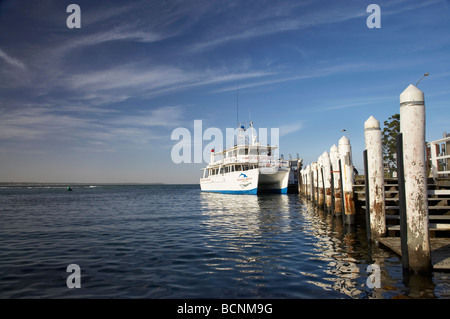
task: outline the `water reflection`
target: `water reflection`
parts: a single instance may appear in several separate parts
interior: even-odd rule
[[[288,196],[282,195],[265,195],[261,196],[249,195],[236,195],[209,193],[201,193],[201,200],[202,210],[209,218],[206,223],[207,229],[220,228],[228,225],[227,230],[230,231],[230,235],[241,237],[244,233],[258,236],[262,233],[267,231],[276,232],[278,231],[283,232],[289,231],[289,217],[290,209]]]
[[[356,244],[355,229],[344,227],[341,218],[335,218],[321,210],[317,210],[311,204],[305,202],[305,218],[308,222],[309,226],[307,230],[314,236],[314,244],[315,248],[313,253],[311,253],[310,259],[324,262],[328,267],[322,267],[324,281],[310,281],[309,283],[316,285],[328,291],[333,290],[338,291],[352,298],[361,298],[364,293],[359,279],[362,278],[358,260],[361,257],[357,251]]]
[[[213,276],[228,276],[242,287],[252,290],[252,296],[263,295],[262,291],[270,291],[270,296],[310,298],[434,298],[435,285],[431,278],[412,276],[404,277],[401,266],[401,259],[395,254],[367,241],[363,217],[354,227],[344,226],[342,220],[316,208],[296,195],[246,195],[240,196],[232,195],[201,193],[202,214],[206,217],[202,223],[205,245],[216,253],[216,257],[207,262]],[[372,272],[368,272],[367,267],[373,264],[379,266],[380,289],[368,286],[367,281]]]
[[[427,275],[404,272],[401,267],[401,258],[395,254],[367,241],[364,219],[354,226],[343,225],[342,220],[324,212],[305,202],[306,210],[305,218],[310,221],[311,229],[317,240],[314,245],[318,248],[314,257],[323,261],[327,261],[329,267],[323,271],[332,276],[328,278],[330,284],[314,283],[325,289],[333,289],[341,292],[353,298],[375,298],[379,299],[392,298],[436,298],[434,292],[436,285],[432,280],[442,274]],[[380,288],[367,287],[367,279],[372,273],[367,271],[368,265],[376,265],[380,272],[379,277]]]

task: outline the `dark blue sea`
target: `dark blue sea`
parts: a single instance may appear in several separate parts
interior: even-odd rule
[[[157,299],[228,298],[312,298],[316,299],[379,298],[450,298],[450,273],[434,273],[431,277],[414,284],[404,278],[399,257],[394,253],[367,243],[363,216],[359,216],[355,227],[343,227],[342,220],[317,209],[296,194],[280,195],[228,195],[201,193],[198,185],[71,185],[73,190],[69,192],[64,185],[17,185],[0,187],[0,298],[152,298]],[[368,286],[368,265],[379,265],[380,288]],[[73,274],[66,269],[71,263],[78,266],[80,288],[67,288],[68,277]]]

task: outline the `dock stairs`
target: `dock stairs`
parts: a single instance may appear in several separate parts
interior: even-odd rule
[[[430,237],[450,237],[450,178],[430,178],[427,180],[428,192],[429,225]],[[393,237],[399,236],[400,230],[399,200],[398,187],[398,181],[394,178],[385,179],[385,195],[386,217],[386,223],[388,236]],[[365,212],[365,184],[364,179],[357,178],[353,186],[355,205]]]

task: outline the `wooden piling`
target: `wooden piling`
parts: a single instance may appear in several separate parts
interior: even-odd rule
[[[308,194],[309,176],[309,165],[303,169],[302,172],[303,176],[302,181],[302,193],[305,198],[308,198]]]
[[[302,159],[298,159],[297,166],[297,180],[298,186],[297,184],[298,189],[298,193],[301,194],[302,194],[301,186],[302,184],[302,169],[303,161]]]
[[[303,189],[303,193],[304,197],[308,199],[309,187],[309,165],[308,165],[301,171],[303,171],[303,175],[304,177],[302,181]]]
[[[376,240],[380,237],[384,237],[386,233],[385,201],[384,186],[384,173],[382,147],[382,140],[380,122],[371,115],[364,124],[365,140],[365,144],[367,152],[367,171],[365,172],[368,179],[368,185],[366,185],[366,192],[368,192],[369,198],[369,202],[366,202],[366,207],[369,207],[369,212],[371,236],[371,240]]]
[[[332,199],[331,192],[331,163],[329,154],[325,151],[322,155],[322,161],[324,172],[324,183],[325,203],[325,207],[326,209],[330,214],[331,210],[331,203]]]
[[[368,169],[368,161],[367,150],[364,150],[363,153],[364,170],[365,174],[365,192],[364,190],[365,198],[365,209],[366,229],[367,239],[370,247],[370,245],[372,240],[370,217],[370,204],[369,206],[370,201],[369,190],[368,191],[370,180],[369,182]]]
[[[428,218],[427,183],[426,176],[425,143],[425,113],[424,96],[423,92],[411,84],[400,95],[400,132],[402,133],[403,145],[403,160],[404,168],[406,215],[407,240],[409,264],[409,269],[416,271],[429,271],[431,268],[431,261]]]
[[[355,207],[353,197],[353,185],[354,183],[353,168],[351,150],[350,142],[344,135],[339,141],[338,149],[342,167],[342,189],[344,204],[344,221],[346,224],[353,225],[355,222]]]
[[[399,204],[400,228],[400,236],[402,261],[402,265],[404,269],[409,269],[408,247],[407,236],[407,222],[406,205],[405,184],[404,175],[403,152],[403,144],[402,133],[399,133],[396,138],[396,145],[397,167],[398,184]]]
[[[302,169],[299,171],[298,186],[300,196],[304,196],[304,186],[305,180],[304,173],[304,169]]]
[[[338,147],[334,144],[330,149],[330,159],[332,167],[333,189],[334,205],[334,212],[333,212],[335,216],[339,216],[342,214],[341,203],[342,203],[341,198],[341,182],[339,172],[340,172],[339,163],[339,156]]]
[[[318,181],[317,179],[318,191],[317,189],[318,196],[317,205],[321,208],[323,208],[324,202],[324,194],[323,175],[323,171],[322,156],[319,156],[317,163],[317,173],[318,173],[317,177]]]
[[[317,181],[318,177],[317,166],[317,162],[313,162],[311,168],[312,166],[312,200],[315,205],[317,204],[318,195],[317,192],[318,185]]]
[[[312,163],[309,167],[309,198],[313,203],[314,201],[314,170],[313,165]]]

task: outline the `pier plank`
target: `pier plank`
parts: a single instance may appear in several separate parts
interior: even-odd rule
[[[431,258],[433,270],[450,270],[450,238],[430,238],[431,252]],[[401,243],[399,237],[385,237],[379,239],[379,243],[388,248],[400,256],[401,256]]]

